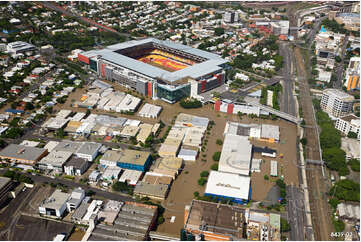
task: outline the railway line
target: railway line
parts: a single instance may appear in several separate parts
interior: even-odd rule
[[[327,188],[324,179],[323,166],[308,163],[306,171],[310,201],[311,210],[314,234],[316,240],[330,240],[330,235],[333,230],[333,226],[331,222],[331,212],[327,200],[327,194],[326,196]],[[300,48],[296,47],[294,52],[296,57],[298,80],[300,83],[299,87],[300,93],[300,103],[303,113],[303,117],[307,125],[304,129],[307,140],[307,144],[305,152],[306,154],[306,158],[312,160],[322,160],[321,152],[319,145],[318,127],[315,119],[315,115],[314,111],[307,78],[308,75]]]

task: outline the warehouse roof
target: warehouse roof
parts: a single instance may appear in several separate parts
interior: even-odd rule
[[[170,185],[173,179],[172,177],[161,174],[156,173],[152,172],[147,172],[144,177],[143,180],[143,182],[145,182],[149,184],[159,184]]]
[[[241,136],[230,134],[226,134],[225,137],[219,163],[219,171],[229,172],[239,174],[245,175],[249,175],[250,166],[251,162],[252,150],[252,146],[246,136]]]
[[[38,163],[39,164],[49,165],[61,167],[72,155],[72,152],[62,151],[57,151],[55,150],[51,152]]]
[[[266,138],[270,139],[279,140],[279,126],[274,125],[262,124],[261,137],[262,138]]]
[[[160,169],[170,170],[174,170],[178,171],[182,166],[182,164],[183,162],[181,158],[173,157],[165,157],[160,159],[158,167]]]
[[[126,181],[131,185],[136,185],[142,175],[143,172],[141,171],[136,170],[124,169],[124,171],[119,179],[120,182],[124,182]]]
[[[241,199],[246,199],[247,201],[249,197],[250,181],[250,177],[241,175],[228,173],[224,172],[215,171],[211,171],[208,179],[207,186],[204,193],[210,194]]]
[[[126,149],[128,150],[124,150],[123,155],[120,159],[119,162],[131,164],[144,166],[150,154],[149,152],[143,151],[134,150]]]
[[[120,135],[123,136],[131,137],[136,136],[139,130],[139,127],[137,126],[125,126],[122,130]]]
[[[176,126],[177,125],[184,126],[198,127],[207,128],[208,126],[209,120],[208,118],[200,117],[188,114],[183,113],[179,113],[175,121]]]
[[[7,177],[0,177],[0,191],[9,181],[10,183],[11,179]]]
[[[123,151],[117,150],[107,150],[101,158],[100,161],[109,161],[116,162],[120,160],[120,159],[123,155]]]
[[[26,146],[14,144],[10,144],[2,150],[0,152],[0,157],[13,159],[24,160],[34,161],[38,159],[43,153],[47,151],[46,149]]]
[[[68,193],[64,193],[59,190],[55,190],[53,194],[48,198],[43,201],[40,206],[41,207],[43,207],[57,210],[61,208],[67,201],[70,197],[71,195]]]
[[[138,113],[138,115],[148,117],[157,117],[162,109],[162,108],[163,107],[154,105],[147,103],[145,103],[145,104]]]
[[[93,155],[95,153],[100,149],[102,145],[98,143],[90,142],[83,142],[79,148],[76,153],[79,154]]]
[[[158,184],[148,184],[144,182],[140,181],[141,182],[138,182],[134,190],[135,195],[136,194],[140,194],[144,195],[153,196],[161,198],[165,198],[168,190],[168,185]]]
[[[66,151],[74,153],[80,148],[81,144],[81,143],[74,142],[68,141],[61,141],[54,149],[54,150],[61,151]]]
[[[105,49],[97,51],[83,52],[82,55],[89,57],[100,55],[102,59],[124,67],[153,78],[161,78],[167,81],[173,82],[186,77],[197,78],[208,74],[213,71],[217,71],[223,69],[219,66],[228,62],[227,60],[223,59],[218,55],[208,52],[168,41],[163,41],[151,38],[140,40],[134,40],[114,45],[109,46]],[[190,66],[181,70],[173,72],[169,72],[126,56],[115,52],[124,49],[140,45],[146,44],[148,43],[153,43],[177,50],[206,59],[204,62]]]
[[[73,166],[74,168],[79,169],[85,165],[88,161],[82,158],[74,157],[73,157],[64,165],[67,166]]]

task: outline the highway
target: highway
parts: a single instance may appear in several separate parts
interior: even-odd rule
[[[286,196],[287,201],[287,205],[288,219],[289,222],[291,227],[290,236],[290,240],[295,241],[304,241],[305,239],[305,218],[304,201],[303,194],[299,188],[295,186],[287,186],[286,188],[287,198]]]
[[[293,90],[294,82],[292,77],[293,75],[293,61],[291,53],[293,53],[292,52],[288,44],[289,43],[281,42],[279,46],[280,55],[283,56],[284,64],[282,70],[284,80],[281,82],[283,85],[282,95],[280,99],[281,100],[280,105],[281,111],[287,113],[291,115],[296,116],[295,100],[295,98],[293,94]]]

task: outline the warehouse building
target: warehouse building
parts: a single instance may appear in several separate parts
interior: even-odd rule
[[[66,175],[75,176],[80,176],[87,170],[89,166],[89,162],[86,160],[82,158],[72,157],[71,159],[64,164],[64,171]]]
[[[124,169],[124,170],[120,178],[119,179],[120,182],[125,182],[130,185],[135,186],[137,183],[141,178],[144,172],[136,170]]]
[[[149,124],[142,124],[139,126],[140,130],[137,136],[136,135],[136,140],[139,142],[145,143],[147,138],[151,135],[152,131],[153,125]]]
[[[249,176],[251,166],[252,154],[252,146],[248,139],[249,138],[245,136],[241,136],[230,134],[226,134],[225,137],[219,162],[219,166],[218,170],[220,171]]]
[[[151,38],[140,40],[135,40],[113,45],[101,50],[95,50],[79,53],[78,56],[79,61],[86,64],[101,77],[111,81],[117,82],[142,94],[155,99],[161,99],[167,102],[174,103],[184,97],[191,96],[196,96],[201,93],[208,91],[216,87],[223,85],[225,80],[225,72],[227,61],[217,55],[204,51],[168,41],[163,41]],[[155,66],[150,62],[158,62],[162,63]]]
[[[79,148],[76,152],[75,155],[81,158],[85,159],[89,161],[93,161],[98,154],[100,149],[102,146],[102,145],[98,143],[88,142],[83,142]]]
[[[31,147],[14,144],[10,144],[2,150],[0,152],[0,158],[3,159],[8,159],[15,162],[20,163],[29,164],[33,165],[44,157],[48,154],[48,150],[41,148]]]
[[[157,119],[163,107],[154,105],[147,103],[144,104],[144,105],[138,113],[139,116],[143,117]]]
[[[134,190],[134,194],[140,196],[141,198],[145,197],[149,197],[151,199],[162,201],[165,199],[168,194],[169,187],[168,185],[160,184],[149,184],[145,182],[141,181],[139,181],[136,186]]]
[[[39,169],[43,170],[52,171],[59,174],[63,172],[63,167],[67,160],[68,161],[72,155],[72,153],[71,152],[63,151],[57,151],[55,150],[51,152],[45,157],[40,161],[37,164],[39,168]]]
[[[105,167],[110,166],[117,166],[117,163],[123,155],[123,151],[119,150],[107,150],[103,155],[100,160],[100,164]]]
[[[150,153],[145,151],[131,150],[127,149],[126,151],[125,149],[123,155],[117,163],[117,166],[125,169],[129,169],[136,170],[144,172],[148,170],[151,164],[151,157]]]
[[[148,184],[161,185],[166,185],[170,186],[173,180],[173,178],[169,176],[161,174],[159,174],[155,172],[147,172],[144,177],[142,181]]]
[[[207,184],[204,195],[213,197],[219,199],[229,199],[235,203],[244,204],[249,202],[251,196],[250,177],[248,176],[244,176],[225,172],[215,171],[211,171],[209,175]]]
[[[121,168],[117,167],[107,167],[104,171],[102,175],[102,177],[103,181],[107,181],[112,182],[115,178],[117,181],[122,170]]]
[[[59,190],[55,190],[53,194],[42,202],[39,207],[39,213],[43,215],[56,217],[61,218],[66,210],[67,208],[67,202],[71,195],[67,193],[64,193]]]
[[[8,201],[10,190],[11,192],[13,188],[17,186],[16,185],[10,178],[6,177],[0,177],[0,208],[2,208],[4,204],[6,204],[7,199]]]

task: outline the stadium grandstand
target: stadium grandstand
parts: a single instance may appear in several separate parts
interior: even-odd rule
[[[225,69],[228,68],[227,64],[227,60],[223,59],[218,55],[169,41],[163,41],[151,38],[130,41],[106,47],[105,49],[83,52],[78,54],[78,60],[86,64],[102,78],[119,83],[129,88],[131,88],[146,96],[174,103],[184,97],[191,96],[196,98],[202,93],[224,84],[225,78]]]

